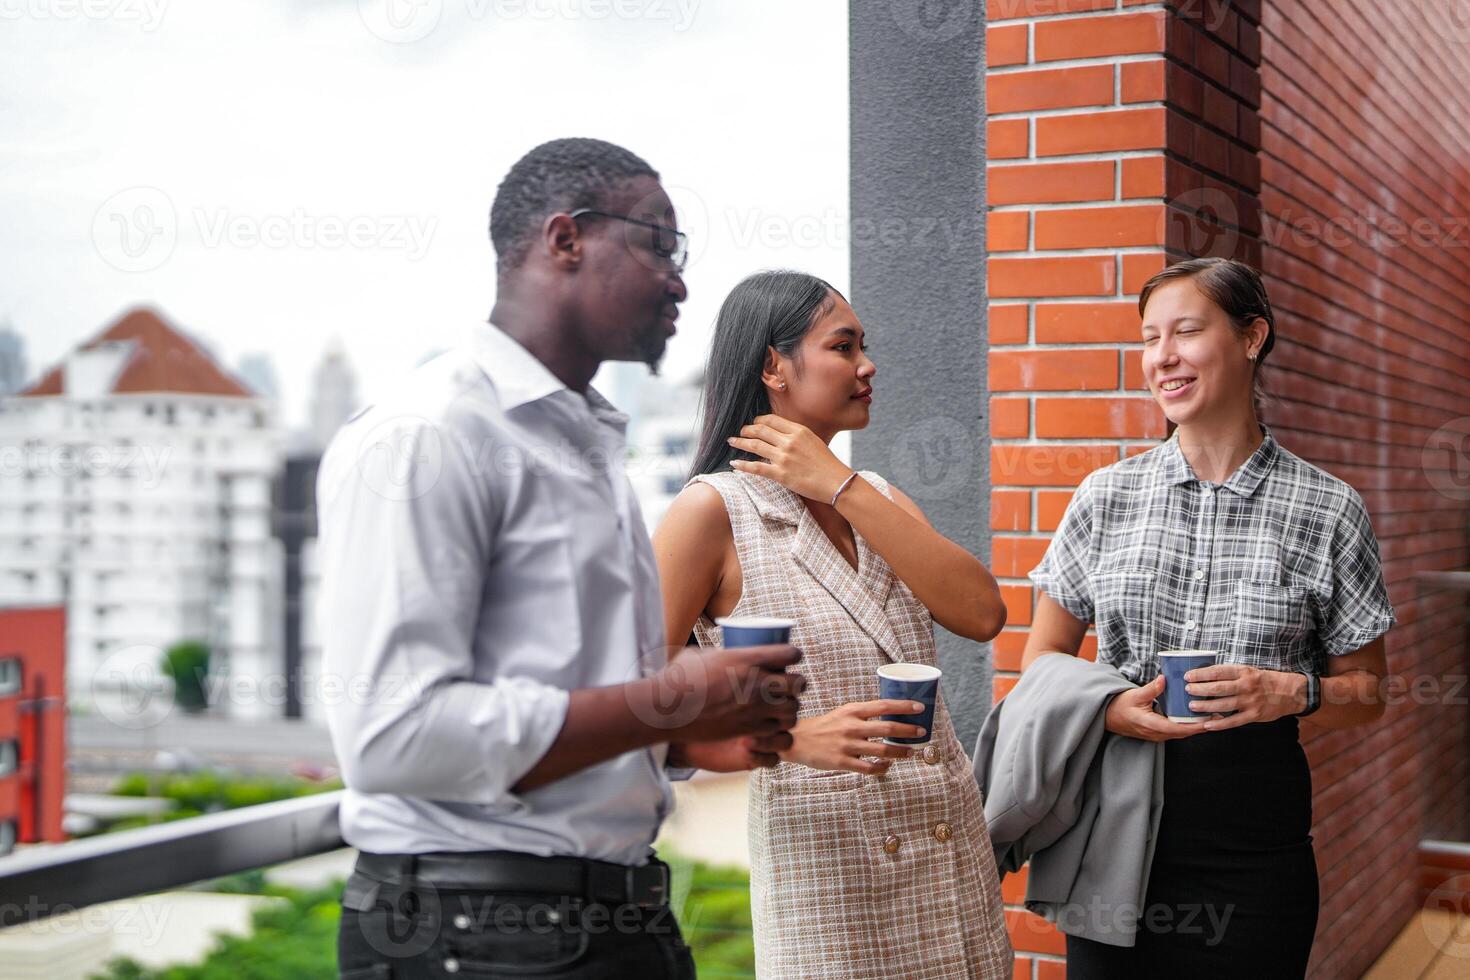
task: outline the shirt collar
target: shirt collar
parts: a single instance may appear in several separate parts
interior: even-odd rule
[[[478,324],[471,334],[470,351],[472,357],[494,386],[503,410],[508,411],[563,392],[574,395],[544,364],[512,337],[491,322]],[[590,385],[583,400],[598,420],[625,434],[629,417],[618,410]]]
[[[1262,424],[1263,441],[1255,451],[1221,486],[1243,497],[1251,497],[1269,473],[1279,456],[1279,445],[1267,428]],[[1177,429],[1164,446],[1164,452],[1161,458],[1161,475],[1166,485],[1176,485],[1198,480],[1179,446]]]

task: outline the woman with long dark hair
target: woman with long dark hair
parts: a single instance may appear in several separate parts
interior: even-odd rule
[[[1376,687],[1386,672],[1384,635],[1396,621],[1383,582],[1378,546],[1363,503],[1352,487],[1283,449],[1257,418],[1261,368],[1275,341],[1274,314],[1258,272],[1239,262],[1209,257],[1171,265],[1146,283],[1140,295],[1143,375],[1159,407],[1178,428],[1164,445],[1091,473],[1078,489],[1041,563],[1030,575],[1040,592],[1022,668],[1046,653],[1076,654],[1089,624],[1097,625],[1099,659],[1139,686],[1116,696],[1106,709],[1105,728],[1116,736],[1164,742],[1164,802],[1134,946],[1127,947],[1067,936],[1067,971],[1070,978],[1207,977],[1287,978],[1305,975],[1318,915],[1318,880],[1311,838],[1311,777],[1298,737],[1298,716],[1320,727],[1346,728],[1375,721],[1384,711]],[[1185,649],[1217,652],[1217,664],[1184,674],[1192,710],[1211,713],[1199,723],[1170,722],[1152,707],[1165,688],[1159,652]]]
[[[750,786],[751,883],[758,970],[765,977],[1009,978],[1013,961],[978,787],[941,696],[929,743],[911,748],[874,740],[924,736],[922,729],[878,716],[914,713],[915,702],[878,700],[877,667],[895,662],[935,665],[933,621],[974,640],[990,640],[1004,624],[1005,612],[994,578],[975,557],[934,530],[911,499],[873,472],[854,473],[827,446],[836,433],[867,426],[876,369],[866,353],[863,327],[847,301],[828,284],[808,274],[778,271],[755,274],[738,284],[721,306],[706,374],[702,434],[690,483],[675,501],[654,537],[669,635],[718,646],[715,618],[733,615],[791,618],[807,684],[792,745],[775,768],[755,770]]]

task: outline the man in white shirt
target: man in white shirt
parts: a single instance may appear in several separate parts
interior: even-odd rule
[[[639,360],[656,368],[687,290],[680,275],[687,246],[657,175],[640,157],[601,140],[569,139],[543,144],[517,162],[499,187],[490,217],[499,285],[489,324],[476,325],[467,343],[419,368],[394,394],[348,420],[325,455],[318,483],[325,672],[343,696],[323,699],[347,789],[341,811],[343,837],[362,852],[344,895],[338,963],[343,977],[534,974],[543,977],[693,977],[693,962],[668,909],[668,872],[650,847],[673,802],[665,764],[731,769],[770,765],[789,743],[803,679],[785,670],[800,659],[790,646],[682,653],[668,664],[655,560],[623,466],[625,419],[588,384],[603,360]]]

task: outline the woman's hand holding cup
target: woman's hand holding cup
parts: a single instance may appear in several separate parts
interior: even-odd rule
[[[1114,734],[1150,741],[1159,742],[1188,737],[1200,733],[1202,729],[1201,725],[1172,722],[1156,711],[1154,705],[1165,689],[1165,676],[1161,673],[1149,684],[1122,692],[1113,698],[1106,709],[1105,730]]]
[[[925,730],[919,726],[878,719],[882,715],[920,714],[926,709],[922,703],[904,700],[881,699],[846,704],[825,714],[800,720],[791,731],[793,742],[791,749],[781,753],[782,759],[815,769],[852,771],[872,775],[880,775],[888,769],[894,759],[908,758],[912,750],[909,746],[888,744],[873,739],[924,737]]]

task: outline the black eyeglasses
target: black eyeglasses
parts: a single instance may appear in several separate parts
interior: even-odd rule
[[[688,237],[685,233],[666,226],[637,219],[624,215],[615,214],[587,208],[572,211],[569,215],[573,220],[586,216],[598,216],[618,220],[651,229],[655,232],[651,248],[656,256],[668,260],[676,271],[683,272],[688,256]]]

